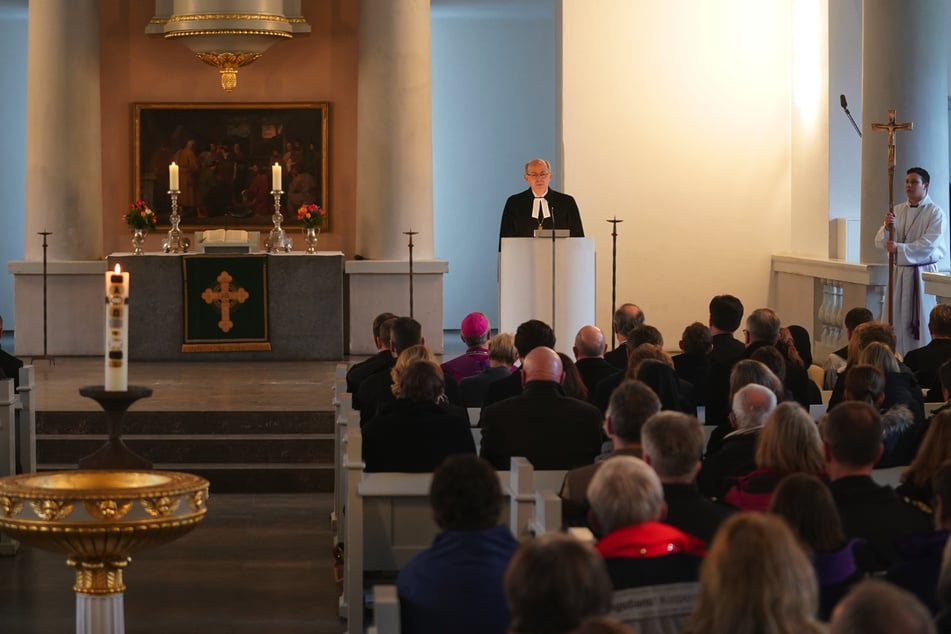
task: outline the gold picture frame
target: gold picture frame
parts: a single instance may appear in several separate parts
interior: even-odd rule
[[[223,227],[252,230],[264,230],[272,225],[273,206],[271,165],[278,161],[282,169],[282,190],[281,208],[287,226],[296,225],[296,210],[300,204],[314,202],[329,209],[329,102],[309,102],[305,103],[257,103],[235,104],[211,103],[133,103],[133,189],[135,200],[144,200],[157,214],[160,227],[169,227],[170,202],[168,165],[174,160],[179,166],[179,212],[182,216],[181,227],[189,231]],[[330,215],[328,211],[323,230],[328,231]]]

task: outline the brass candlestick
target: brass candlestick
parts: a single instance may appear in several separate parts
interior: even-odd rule
[[[163,242],[163,249],[165,253],[186,253],[191,242],[185,237],[179,227],[181,217],[178,212],[178,197],[181,190],[167,190],[171,200],[171,213],[169,218],[171,226],[166,238]]]
[[[281,211],[280,198],[284,191],[279,189],[270,191],[274,199],[274,206],[275,212],[272,217],[273,227],[265,241],[265,248],[268,253],[287,252],[291,251],[291,244],[282,227],[283,217]]]

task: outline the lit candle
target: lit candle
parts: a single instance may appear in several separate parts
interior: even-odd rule
[[[173,161],[169,166],[169,189],[175,191],[179,190],[179,166]]]
[[[282,184],[282,168],[276,161],[272,167],[272,190],[276,191],[281,190]]]
[[[104,386],[106,391],[126,391],[128,387],[128,304],[130,273],[122,271],[118,263],[114,270],[105,272],[106,308],[105,335],[105,377]]]

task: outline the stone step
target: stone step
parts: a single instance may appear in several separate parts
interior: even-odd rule
[[[155,468],[191,472],[210,479],[212,491],[233,493],[326,492],[333,490],[333,413],[328,411],[312,412],[133,412],[125,413],[122,421],[123,439],[130,449],[154,463]],[[108,420],[103,412],[44,412],[37,412],[37,458],[39,471],[74,469],[80,459],[99,449],[107,440]]]

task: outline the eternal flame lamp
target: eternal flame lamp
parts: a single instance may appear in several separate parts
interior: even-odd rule
[[[300,13],[300,0],[155,0],[155,14],[146,28],[146,34],[182,41],[201,61],[219,69],[222,88],[229,93],[236,87],[238,69],[260,58],[269,47],[280,40],[292,38],[296,34],[310,33],[311,29]]]

